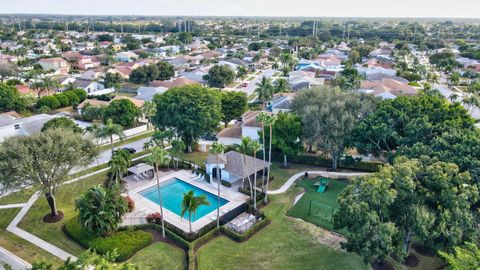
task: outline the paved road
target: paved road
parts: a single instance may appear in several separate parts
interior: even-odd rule
[[[272,77],[275,72],[276,71],[272,69],[268,69],[266,70],[262,70],[260,74],[253,80],[249,82],[247,87],[237,88],[233,90],[241,90],[241,91],[246,93],[247,95],[248,96],[254,93],[255,89],[257,86],[256,85],[264,76],[268,78]]]

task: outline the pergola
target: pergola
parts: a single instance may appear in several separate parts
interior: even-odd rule
[[[134,179],[137,180],[139,175],[154,169],[154,167],[150,165],[144,163],[140,163],[132,167],[128,168],[128,171],[134,174]]]

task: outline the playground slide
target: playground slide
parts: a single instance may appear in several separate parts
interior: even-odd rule
[[[317,188],[317,192],[324,193],[326,188],[326,185],[321,185]]]

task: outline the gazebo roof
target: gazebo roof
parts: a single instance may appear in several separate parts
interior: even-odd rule
[[[154,167],[150,165],[144,163],[140,163],[132,167],[128,168],[128,171],[137,175],[144,172],[154,169]]]

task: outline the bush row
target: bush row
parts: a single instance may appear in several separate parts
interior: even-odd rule
[[[82,89],[75,89],[73,90],[68,90],[61,93],[42,97],[38,99],[36,105],[37,109],[45,108],[54,109],[70,106],[74,106],[79,104],[87,98],[87,93]]]
[[[116,250],[118,254],[117,261],[125,261],[138,251],[150,245],[153,240],[153,236],[149,233],[139,230],[128,229],[120,230],[111,236],[107,237],[93,237],[86,231],[85,231],[77,221],[77,217],[74,217],[65,223],[63,229],[66,234],[84,247],[94,250],[98,253],[103,254]]]
[[[355,159],[348,157],[340,161],[339,168],[358,170],[372,172],[377,172],[384,164],[380,162],[368,162]],[[318,156],[309,155],[305,155],[288,156],[288,162],[327,167],[331,167],[332,163],[331,159],[326,158]],[[275,152],[272,152],[272,161],[283,161],[283,154]]]

